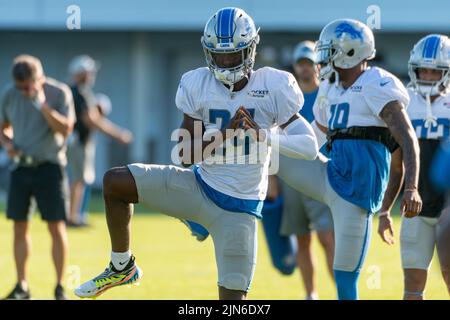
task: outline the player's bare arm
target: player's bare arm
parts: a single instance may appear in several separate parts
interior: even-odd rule
[[[180,154],[181,162],[184,167],[188,167],[197,162],[201,161],[203,159],[194,159],[195,155],[203,155],[203,149],[207,145],[203,146],[204,143],[202,138],[204,133],[205,129],[203,122],[199,120],[195,119],[191,117],[184,113],[182,123],[180,129],[186,130],[190,133],[191,139],[190,144],[184,143],[182,150],[181,148]],[[188,152],[186,151],[189,146],[191,151],[196,146],[195,139],[201,139],[202,143],[200,152],[190,152],[190,157]],[[194,128],[195,126],[195,122],[202,122],[202,131],[200,137],[196,137]],[[180,134],[179,138],[178,143],[183,143],[183,138]]]
[[[403,163],[403,154],[401,148],[398,148],[391,154],[390,174],[388,185],[384,196],[382,205],[381,212],[390,212],[394,204],[396,199],[400,192],[400,189],[402,185],[404,176]]]
[[[388,184],[383,200],[382,206],[379,215],[378,233],[384,242],[390,245],[394,244],[394,238],[393,220],[391,216],[390,217],[390,212],[399,194],[401,186],[402,185],[404,176],[403,165],[402,148],[397,148],[392,154],[391,162],[390,167],[390,175]]]
[[[412,217],[416,216],[420,213],[422,206],[422,201],[418,191],[419,170],[420,162],[419,154],[420,152],[419,145],[410,121],[409,120],[405,109],[402,104],[397,101],[393,101],[386,104],[379,116],[385,121],[390,131],[394,138],[400,145],[404,156],[403,160],[405,169],[405,188],[401,206],[402,211],[405,213],[405,217]]]
[[[322,125],[316,121],[314,121],[315,124],[320,130],[321,131],[326,134],[328,132],[328,128]]]

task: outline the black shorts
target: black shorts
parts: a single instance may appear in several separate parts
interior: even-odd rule
[[[34,210],[31,198],[34,197],[38,208],[41,214],[42,219],[46,221],[66,221],[69,204],[69,189],[67,177],[64,168],[57,164],[49,163],[45,163],[35,167],[19,167],[12,171],[10,181],[7,205],[7,218],[17,221],[24,221],[29,220]]]

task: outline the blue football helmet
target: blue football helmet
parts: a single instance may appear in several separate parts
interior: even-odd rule
[[[450,40],[446,35],[432,34],[420,39],[415,45],[410,54],[410,58],[408,64],[408,71],[412,88],[424,96],[431,95],[437,95],[441,92],[450,89],[450,76],[449,72],[450,68]],[[418,68],[441,70],[442,74],[441,80],[436,81],[427,81],[419,79],[418,74]]]
[[[256,47],[259,42],[259,36],[253,20],[246,12],[241,9],[232,7],[219,9],[207,22],[204,31],[204,35],[200,38],[204,51],[207,65],[214,75],[216,79],[229,86],[232,91],[233,85],[245,77],[253,68],[255,60],[256,51]],[[214,58],[215,54],[235,53],[240,51],[242,55],[241,61],[238,65],[228,68],[218,66]]]

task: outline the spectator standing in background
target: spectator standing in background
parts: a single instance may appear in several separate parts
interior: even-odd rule
[[[72,84],[71,88],[74,99],[75,110],[77,120],[75,124],[73,133],[69,139],[68,150],[69,171],[71,179],[71,197],[70,212],[68,226],[85,226],[87,222],[80,219],[80,213],[86,185],[91,185],[95,179],[95,142],[93,134],[94,130],[99,130],[109,136],[124,144],[129,144],[132,140],[132,135],[130,131],[121,128],[114,124],[102,115],[101,107],[98,102],[102,103],[94,93],[93,88],[99,67],[97,62],[89,56],[85,55],[74,57],[69,66],[69,72],[72,80]]]
[[[33,208],[31,197],[35,199],[43,220],[47,221],[52,240],[52,256],[57,276],[54,294],[56,299],[67,299],[62,284],[68,250],[68,244],[65,221],[68,213],[68,184],[65,171],[66,159],[66,139],[72,130],[75,119],[72,95],[69,88],[64,84],[45,76],[41,62],[37,58],[27,55],[20,55],[14,59],[12,71],[13,83],[3,93],[0,104],[0,142],[15,163],[11,175],[7,203],[7,217],[14,221],[14,253],[18,283],[6,299],[31,299],[27,278],[27,265],[30,253],[31,241],[29,233],[29,222]]]
[[[281,234],[286,236],[296,234],[298,246],[297,262],[304,284],[307,300],[313,300],[318,299],[318,295],[315,278],[315,258],[312,251],[312,233],[316,231],[319,242],[325,253],[328,271],[333,278],[334,235],[333,230],[333,221],[331,212],[327,205],[312,199],[295,190],[282,181],[281,183],[282,191],[284,199],[284,206],[281,224]],[[318,76],[318,67],[316,63],[315,43],[311,41],[302,41],[295,47],[293,55],[293,64],[294,74],[303,94],[305,101],[300,113],[310,124],[314,119],[313,108],[317,95],[320,82]],[[326,153],[323,147],[320,152]]]

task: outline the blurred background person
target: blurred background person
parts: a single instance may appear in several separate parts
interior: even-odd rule
[[[312,236],[314,230],[317,234],[318,240],[325,253],[328,269],[331,277],[333,277],[333,267],[334,245],[333,222],[330,210],[327,205],[312,199],[304,195],[293,189],[285,183],[280,181],[284,201],[281,225],[281,235],[296,235],[298,247],[297,262],[303,281],[307,300],[313,300],[318,299],[318,295],[315,274],[315,260],[312,250]],[[318,78],[318,67],[316,63],[315,43],[311,41],[303,41],[296,45],[293,54],[293,66],[294,74],[303,93],[305,102],[299,113],[311,123],[315,119],[312,110],[317,94],[320,82]],[[323,148],[321,152],[326,153]]]
[[[87,226],[86,215],[80,215],[84,198],[85,206],[82,211],[86,210],[90,189],[90,187],[85,195],[85,186],[89,186],[95,181],[95,141],[93,133],[98,130],[124,144],[128,144],[132,141],[133,137],[131,132],[125,129],[119,127],[110,121],[105,116],[105,112],[108,113],[111,109],[111,103],[109,98],[105,95],[95,95],[93,90],[99,65],[94,59],[87,55],[74,57],[69,66],[69,71],[72,81],[71,89],[73,93],[76,116],[76,120],[73,133],[69,139],[68,148],[69,173],[71,182],[71,196],[70,213],[68,221],[68,226]],[[85,217],[81,220],[80,216]]]
[[[88,215],[89,211],[89,204],[91,197],[92,188],[92,184],[86,184],[79,214],[79,219],[81,227],[82,226],[87,224]],[[97,102],[97,107],[102,117],[106,117],[110,114],[112,110],[112,106],[110,98],[106,95],[102,93],[95,94]],[[95,159],[92,159],[92,170],[95,170]]]
[[[41,63],[37,58],[27,55],[20,55],[14,59],[12,68],[13,84],[9,86],[3,94],[0,105],[0,142],[14,161],[14,166],[11,174],[7,202],[7,217],[14,221],[14,253],[17,276],[17,285],[6,298],[11,299],[30,299],[31,295],[27,280],[27,263],[30,255],[31,239],[29,233],[29,222],[33,208],[31,197],[35,199],[43,220],[47,222],[52,241],[52,256],[57,276],[54,294],[56,299],[67,299],[62,284],[68,249],[68,245],[65,222],[68,211],[68,185],[65,171],[66,159],[66,139],[72,130],[75,118],[72,95],[69,88],[64,84],[45,76]],[[12,129],[12,135],[5,132],[6,128]]]
[[[314,119],[312,108],[316,99],[320,82],[318,76],[318,67],[316,63],[315,42],[307,40],[299,43],[295,46],[293,54],[293,63],[292,67],[299,86],[304,96],[305,101],[300,113],[303,117],[311,123]]]

